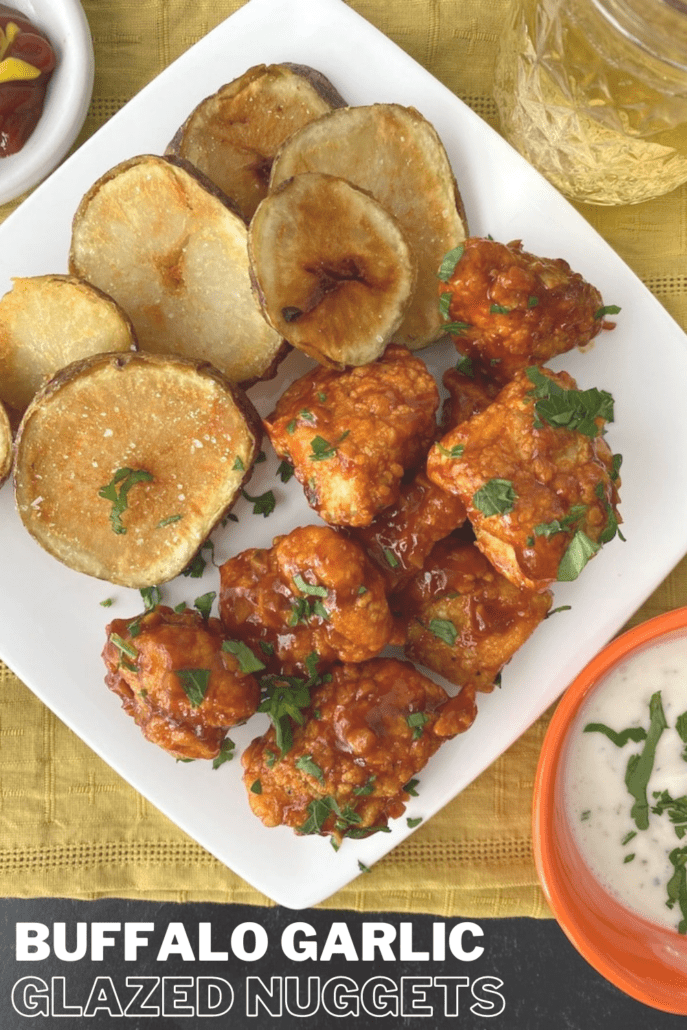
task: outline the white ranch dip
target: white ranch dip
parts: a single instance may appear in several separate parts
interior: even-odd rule
[[[676,634],[637,653],[611,671],[584,704],[572,728],[564,772],[565,803],[576,842],[584,859],[604,887],[624,904],[646,918],[676,930],[684,917],[678,900],[669,909],[667,886],[672,877],[675,886],[677,868],[668,857],[676,848],[687,849],[687,833],[681,839],[676,833],[680,822],[672,823],[667,809],[661,815],[651,811],[658,801],[653,792],[668,791],[673,800],[687,796],[687,746],[676,728],[676,719],[687,711],[687,635]],[[624,780],[630,755],[640,756],[648,741],[629,741],[618,747],[602,731],[583,732],[589,723],[600,723],[618,732],[632,726],[650,730],[650,700],[658,692],[667,724],[658,738],[653,766],[646,790],[648,805],[648,829],[639,829],[631,813],[635,800]],[[658,717],[648,739],[658,735]]]

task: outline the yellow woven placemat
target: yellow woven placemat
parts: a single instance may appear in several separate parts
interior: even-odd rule
[[[115,774],[0,664],[0,895],[19,897],[56,896],[79,898],[115,897],[270,904],[267,900],[192,841]],[[425,912],[473,917],[551,915],[538,884],[532,857],[530,812],[534,772],[550,712],[449,805],[373,868],[326,902],[323,907],[374,911]],[[84,7],[91,26],[96,54],[95,91],[80,143],[181,52],[243,4],[234,0],[115,0],[86,0]],[[497,123],[491,88],[494,54],[507,0],[352,0],[350,5],[400,45],[491,124]],[[687,326],[687,277],[684,273],[686,189],[636,208],[580,210],[657,295],[683,327]],[[635,617],[633,623],[687,602],[687,563],[683,561]],[[15,207],[16,203],[0,208],[0,221]]]

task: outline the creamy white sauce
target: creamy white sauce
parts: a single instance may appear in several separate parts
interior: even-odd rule
[[[687,795],[687,763],[682,756],[686,747],[675,728],[676,719],[687,710],[687,636],[681,633],[644,649],[615,668],[585,702],[573,726],[564,771],[565,803],[579,851],[602,885],[628,907],[651,921],[676,929],[683,917],[678,903],[668,909],[666,885],[676,871],[668,856],[673,849],[687,846],[687,835],[679,839],[666,811],[660,816],[650,810],[656,803],[653,792],[667,790],[674,799]],[[649,827],[640,831],[630,815],[634,800],[624,781],[629,756],[642,753],[645,741],[629,742],[618,748],[603,732],[582,732],[588,723],[601,723],[619,732],[630,726],[650,729],[650,697],[659,691],[668,726],[659,737],[652,774],[648,783]],[[635,835],[626,843],[622,842],[634,831]]]

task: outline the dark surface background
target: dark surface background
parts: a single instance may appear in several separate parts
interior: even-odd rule
[[[446,922],[446,937],[461,919],[442,920],[435,916],[310,910],[297,912],[281,908],[204,904],[185,905],[117,900],[82,902],[56,899],[6,900],[0,900],[0,1027],[4,1030],[41,1026],[101,1028],[119,1026],[124,1030],[151,1028],[230,1028],[234,1030],[270,1026],[283,1030],[312,1027],[323,1030],[341,1026],[369,1030],[374,1027],[454,1027],[464,1030],[486,1027],[511,1030],[686,1030],[687,1018],[653,1010],[622,994],[598,975],[574,949],[553,920],[507,919],[476,921],[485,934],[481,939],[465,937],[466,950],[478,943],[485,953],[475,961],[461,962],[449,954],[446,961],[348,962],[339,956],[328,962],[296,962],[285,958],[279,942],[286,926],[303,920],[315,928],[320,949],[333,923],[345,922],[359,950],[361,922],[413,923],[413,949],[431,951],[432,923]],[[272,976],[299,976],[305,985],[308,976],[319,976],[322,984],[331,977],[347,976],[361,985],[371,977],[384,976],[397,983],[402,976],[435,976],[498,977],[504,985],[497,988],[507,1002],[501,1014],[486,1017],[470,1010],[475,1001],[467,988],[460,991],[458,1017],[444,1017],[441,991],[431,992],[439,1013],[432,1017],[374,1017],[362,1011],[357,1018],[339,1018],[322,1011],[312,1016],[246,1017],[244,984],[247,976],[258,976],[268,985]],[[196,1016],[129,1017],[114,1019],[104,1011],[89,1017],[66,1016],[34,1019],[15,1013],[11,1000],[12,987],[21,977],[64,977],[67,1005],[84,1006],[97,977],[111,977],[123,1006],[131,998],[124,981],[129,975],[157,977],[219,976],[231,982],[235,990],[234,1005],[226,1015],[211,1018]],[[16,962],[15,932],[16,922],[67,923],[67,947],[74,948],[76,922],[91,922],[153,922],[156,930],[148,933],[149,946],[140,949],[138,962],[124,962],[123,947],[106,948],[104,962],[93,962],[89,956],[69,963],[51,957],[40,961]],[[158,963],[157,954],[169,922],[182,922],[195,952],[198,922],[212,923],[212,950],[230,952],[229,962],[187,962],[177,955]],[[264,958],[249,963],[231,956],[230,938],[233,928],[242,922],[259,922],[267,932],[270,946]]]

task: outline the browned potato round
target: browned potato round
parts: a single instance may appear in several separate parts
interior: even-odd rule
[[[12,440],[12,433],[9,418],[6,410],[0,401],[0,485],[6,480],[11,470],[13,445]]]

